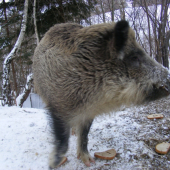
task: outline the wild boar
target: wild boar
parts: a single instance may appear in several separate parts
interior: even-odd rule
[[[54,168],[59,165],[68,149],[68,143],[71,127],[77,126],[78,144],[77,154],[85,164],[86,166],[90,166],[90,162],[94,162],[87,149],[88,139],[88,134],[92,123],[95,116],[105,113],[109,113],[123,106],[138,105],[148,101],[154,100],[168,95],[170,91],[170,76],[168,70],[151,58],[145,52],[135,40],[135,33],[129,26],[128,21],[120,21],[116,23],[107,23],[86,27],[73,23],[58,24],[53,26],[45,35],[40,42],[35,51],[33,61],[34,81],[34,85],[38,93],[46,104],[50,116],[54,134],[56,141],[54,150],[50,156],[49,163],[50,168]]]

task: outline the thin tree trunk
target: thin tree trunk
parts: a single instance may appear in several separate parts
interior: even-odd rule
[[[168,68],[169,68],[169,59],[168,58],[169,52],[168,48],[170,47],[169,43],[170,37],[170,31],[169,31],[165,34],[165,38],[164,45],[162,48],[163,58],[163,65]]]
[[[89,10],[89,24],[92,25],[91,18],[91,8],[92,4],[91,0],[88,0]]]
[[[24,90],[23,94],[20,100],[20,103],[17,104],[21,107],[22,107],[24,102],[25,102],[29,95],[31,91],[32,86],[33,78],[32,74],[29,74],[27,78],[26,85],[25,89]],[[34,22],[35,33],[36,35],[37,45],[39,44],[39,40],[37,28],[36,19],[36,0],[34,0],[33,12]]]
[[[12,68],[13,80],[14,84],[13,82],[14,87],[13,88],[15,92],[15,94],[12,94],[16,97],[14,98],[16,99],[17,89],[17,84],[15,71],[14,62],[13,61],[11,62]],[[8,96],[9,96],[8,99],[8,104],[11,105],[12,105],[12,102],[11,97],[13,96],[9,95],[9,94],[11,94],[11,88],[10,81],[7,87],[8,91],[7,89],[8,93]],[[5,0],[3,0],[4,8],[4,10],[5,22],[8,23],[7,22],[8,18],[7,20],[6,9],[6,5]],[[9,39],[9,32],[8,25],[7,23],[6,25],[6,30],[7,36]],[[8,47],[10,53],[11,50],[11,45],[10,43]],[[9,73],[10,71],[10,66],[9,68]],[[9,74],[9,78],[10,80],[10,76]],[[16,100],[15,100],[15,101],[16,104]]]
[[[152,25],[154,36],[154,47],[155,45],[154,55],[156,58],[156,54],[158,46],[159,42],[158,44],[157,34],[158,36],[157,30],[157,26],[156,21],[157,23],[157,17],[156,19],[157,15],[157,0],[156,1],[156,2],[154,14],[154,23],[152,20]]]
[[[111,20],[113,23],[114,19],[114,0],[107,0],[107,5],[108,3],[109,10],[111,13]]]
[[[162,6],[163,4],[163,9],[161,18],[162,22],[162,54],[163,66],[167,67],[168,69],[169,67],[168,56],[167,52],[166,39],[167,34],[166,33],[166,26],[168,18],[168,9],[169,3],[168,5],[169,0],[164,0]]]
[[[13,79],[14,83],[14,87],[15,95],[14,93],[15,97],[15,100],[17,99],[16,98],[18,95],[17,96],[18,92],[17,85],[16,76],[16,72],[14,67],[14,63],[12,59],[11,63],[12,69]],[[16,101],[15,101],[15,102],[16,102]]]
[[[121,18],[123,20],[125,20],[125,11],[124,8],[125,10],[124,3],[125,3],[124,0],[119,0],[119,5]]]
[[[37,29],[36,18],[36,0],[34,0],[33,12],[34,22],[35,33],[37,42],[37,46],[39,43],[39,38]]]
[[[151,37],[150,24],[149,16],[148,11],[148,6],[146,0],[144,0],[144,2],[146,10],[147,17],[148,23],[148,30],[149,38],[150,52],[150,56],[152,56],[152,46]]]
[[[159,46],[157,48],[156,60],[162,64],[166,67],[169,68],[169,64],[167,51],[166,42],[166,33],[165,35],[167,21],[168,13],[169,0],[162,0],[161,8],[160,19],[161,22],[159,23],[158,32],[158,41]]]
[[[102,13],[103,17],[103,21],[105,24],[105,13],[102,0],[100,0],[100,2]]]
[[[10,95],[11,97],[11,94],[9,94],[9,88],[8,90],[9,82],[9,66],[12,60],[15,58],[18,51],[20,47],[23,40],[26,28],[27,17],[28,9],[28,0],[25,0],[24,9],[24,13],[22,22],[21,31],[16,43],[15,44],[15,45],[12,50],[9,54],[5,59],[3,65],[3,86],[2,91],[3,89],[2,96],[3,94],[4,104],[3,102],[4,106],[6,104],[10,105],[10,104],[8,99]]]
[[[65,19],[63,5],[63,0],[58,0],[59,8],[58,7],[59,11],[59,15],[61,16],[61,21],[59,22],[65,23]]]
[[[6,5],[5,0],[3,0],[3,4],[4,12],[5,21],[7,24],[7,20],[6,9]],[[9,33],[8,24],[6,26],[7,37],[9,37]]]
[[[114,0],[111,1],[112,6],[111,15],[112,21],[114,21]]]
[[[7,88],[3,91],[7,94],[7,100],[9,105],[12,105],[11,100],[11,94],[10,96],[11,92],[11,83],[9,81],[9,74],[7,78],[6,76],[6,80],[8,81],[8,84],[4,86],[3,86],[2,90],[5,88]],[[4,12],[5,22],[7,23],[7,17],[6,10],[6,5],[5,0],[3,0],[3,8]],[[9,33],[8,24],[7,24],[6,25],[6,30],[7,36],[9,39]],[[5,71],[9,73],[10,71],[10,64],[6,69]],[[11,43],[8,47],[10,53],[11,49]],[[2,95],[3,97],[3,94]]]
[[[25,88],[24,93],[23,93],[19,103],[17,105],[21,107],[22,107],[24,102],[25,102],[29,95],[31,91],[32,86],[33,78],[32,74],[29,74],[27,77],[26,87]]]

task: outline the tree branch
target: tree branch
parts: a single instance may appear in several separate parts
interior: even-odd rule
[[[4,101],[3,105],[8,104],[9,104],[8,101],[10,97],[11,99],[11,93],[9,87],[9,75],[10,71],[9,67],[11,62],[16,56],[17,53],[20,48],[21,44],[23,40],[26,28],[27,17],[28,9],[28,0],[25,0],[24,9],[24,11],[22,23],[20,34],[12,50],[9,54],[5,59],[3,65],[3,82],[2,93]]]

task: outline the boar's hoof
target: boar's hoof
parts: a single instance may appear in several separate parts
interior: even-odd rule
[[[56,168],[63,164],[65,161],[63,160],[67,160],[66,157],[61,156],[59,155],[54,151],[50,154],[49,161],[49,169],[51,170]]]
[[[86,166],[88,167],[92,166],[90,164],[90,162],[95,163],[94,159],[87,153],[79,153],[77,157],[78,159],[82,158],[81,159]]]

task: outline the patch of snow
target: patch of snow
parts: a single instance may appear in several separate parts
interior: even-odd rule
[[[26,100],[23,104],[22,108],[35,108],[42,109],[46,107],[45,103],[43,102],[39,95],[34,93],[30,93]],[[16,100],[17,101],[17,105],[19,108],[20,106],[19,107],[20,102],[20,101],[23,97],[24,93],[23,93],[19,95]]]
[[[89,134],[89,143],[88,148],[90,153],[94,158],[94,152],[103,151],[114,148],[118,155],[112,160],[103,160],[95,158],[95,164],[91,164],[91,167],[85,167],[81,160],[77,160],[76,149],[76,144],[77,136],[70,136],[69,149],[66,155],[68,160],[65,164],[58,168],[60,170],[78,170],[110,169],[121,170],[125,168],[127,170],[136,169],[153,168],[150,161],[155,159],[155,155],[159,155],[154,152],[142,139],[147,133],[152,133],[154,136],[154,129],[151,123],[155,122],[146,119],[148,118],[142,118],[141,113],[145,112],[145,107],[138,108],[126,108],[110,115],[105,115],[97,117],[94,121]],[[53,141],[54,141],[48,121],[48,118],[44,110],[40,109],[11,107],[0,107],[0,128],[1,132],[0,139],[0,170],[47,170],[48,168],[48,157],[53,147]],[[149,121],[148,126],[143,126],[142,121],[146,122]],[[170,168],[169,162],[164,161],[165,165]],[[170,135],[166,134],[169,138]]]
[[[16,99],[16,103],[19,108],[20,106],[19,105],[21,100],[23,97],[24,93],[20,94]]]

